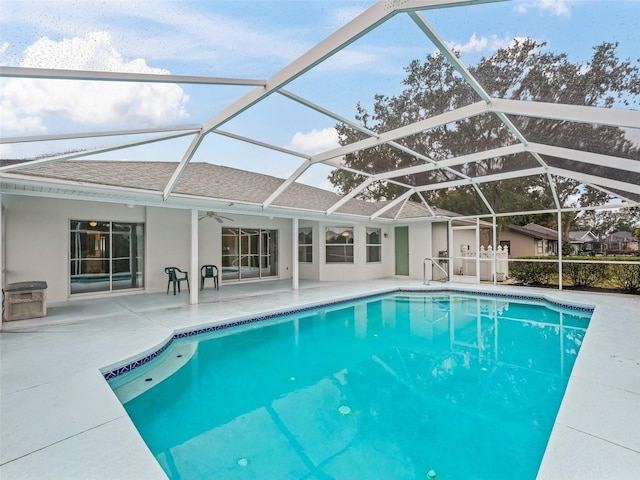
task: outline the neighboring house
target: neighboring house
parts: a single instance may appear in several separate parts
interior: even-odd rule
[[[606,251],[607,254],[625,254],[634,253],[639,251],[639,243],[637,238],[631,232],[625,231],[621,231],[610,234],[610,236],[605,239]]]
[[[286,181],[275,177],[206,163],[190,163],[168,196],[162,191],[177,168],[175,162],[83,161],[54,162],[3,172],[0,179],[1,219],[2,285],[27,281],[47,281],[47,301],[58,302],[89,296],[103,296],[121,292],[162,292],[168,288],[164,267],[173,266],[189,271],[192,303],[196,298],[201,265],[212,264],[221,267],[221,284],[276,279],[296,279],[356,281],[394,276],[422,279],[424,258],[436,257],[451,244],[456,252],[460,248],[448,235],[448,222],[441,210],[408,201],[372,202],[342,197],[332,192],[296,183],[282,189],[277,197],[273,195]],[[453,238],[460,244],[474,244],[473,231],[466,226],[459,232],[454,230]],[[0,165],[10,165],[12,161],[0,161]]]
[[[598,238],[590,231],[574,231],[569,233],[569,241],[573,248],[573,254],[582,255],[588,255],[595,254],[599,247],[598,242]]]
[[[632,233],[627,231],[616,232],[602,239],[598,239],[592,232],[579,231],[577,232],[570,232],[569,237],[571,242],[574,247],[574,253],[581,255],[622,255],[635,254],[639,251],[638,244],[638,239],[634,237]]]
[[[510,257],[557,255],[558,251],[558,235],[556,231],[536,224],[530,223],[525,226],[507,225],[502,229],[499,238],[499,245],[508,247]]]

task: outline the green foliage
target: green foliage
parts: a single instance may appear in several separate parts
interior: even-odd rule
[[[543,285],[548,284],[552,276],[558,273],[557,263],[549,262],[527,262],[520,261],[516,262],[510,262],[509,267],[509,275],[520,282],[528,284],[539,284]],[[535,259],[553,260],[553,257],[524,257]]]
[[[574,248],[572,244],[568,241],[563,241],[562,246],[562,256],[566,256],[570,255],[574,253]]]
[[[619,284],[625,292],[640,294],[640,263],[634,265],[628,264],[621,264],[611,265],[612,274]]]
[[[564,260],[584,261],[586,257],[572,256],[563,258],[563,277],[570,282],[570,286],[583,289],[605,288],[616,289],[635,294],[640,294],[640,257],[589,257],[589,263],[569,263]],[[549,285],[558,275],[557,262],[557,257],[546,257],[523,257],[519,259],[532,259],[547,260],[547,262],[509,262],[509,275],[522,283],[537,285]],[[607,262],[637,262],[632,264],[612,264]]]
[[[618,58],[615,43],[604,43],[594,48],[592,58],[585,64],[570,62],[566,54],[545,51],[546,44],[525,38],[468,67],[491,97],[588,106],[611,107],[617,104],[637,104],[640,98],[640,78],[638,66]],[[424,157],[440,162],[451,158],[515,144],[519,141],[516,134],[496,115],[487,113],[444,125],[397,140],[402,146],[420,154],[421,158],[387,144],[345,155],[345,165],[372,175],[425,164]],[[371,114],[358,103],[356,118],[364,127],[378,134],[423,120],[480,101],[479,96],[457,73],[443,55],[434,52],[422,61],[415,60],[406,68],[405,89],[397,96],[376,95]],[[515,128],[529,141],[640,160],[640,149],[627,139],[624,130],[613,127],[530,117],[510,116]],[[399,174],[393,182],[381,181],[372,183],[360,196],[370,200],[390,200],[406,192],[406,186],[422,186],[458,180],[463,176],[476,177],[541,166],[528,152],[494,157],[445,169],[437,168],[415,174]],[[481,184],[482,194],[496,212],[527,211],[555,208],[546,176],[531,176]],[[467,186],[434,190],[425,193],[426,200],[437,207],[465,214],[487,213],[487,209],[476,189]],[[554,177],[561,206],[592,205],[605,202],[610,196],[600,190],[585,187],[576,181]],[[348,193],[361,184],[364,178],[338,168],[328,177],[341,193]],[[366,135],[345,125],[336,125],[341,144],[345,145],[364,139]],[[578,211],[563,213],[562,221],[566,237],[578,215]],[[592,165],[594,175],[608,172],[605,166]],[[557,165],[558,159],[542,157],[549,165]]]
[[[577,219],[577,226],[579,230],[590,231],[597,236],[607,236],[615,232],[622,231],[634,232],[634,225],[640,222],[640,209],[636,207],[621,210],[607,211],[590,211],[586,212]]]
[[[563,263],[563,275],[569,278],[574,287],[583,288],[589,288],[601,282],[606,278],[608,265],[604,264],[582,263]]]

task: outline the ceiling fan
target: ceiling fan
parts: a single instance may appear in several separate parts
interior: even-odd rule
[[[215,219],[218,223],[224,223],[224,220],[234,221],[232,218],[224,216],[221,215],[216,212],[211,211],[207,211],[205,214],[199,217],[199,221],[204,219],[207,218],[211,218]]]

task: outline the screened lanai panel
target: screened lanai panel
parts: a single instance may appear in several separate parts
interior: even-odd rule
[[[107,161],[78,159],[47,163],[18,170],[17,173],[38,177],[42,177],[90,184],[105,185],[137,189],[161,191],[169,180],[177,164],[166,162]]]
[[[519,116],[510,116],[515,125],[519,128],[528,141],[551,146],[567,148],[587,152],[629,159],[640,160],[640,146],[634,138],[631,130],[611,126],[585,123]]]
[[[454,49],[490,95],[497,98],[517,98],[575,105],[584,104],[585,97],[599,94],[596,72],[621,73],[620,69],[610,69],[605,55],[599,57],[606,61],[596,67],[593,62],[594,48],[609,41],[620,60],[637,59],[637,46],[640,42],[640,29],[624,27],[635,25],[639,11],[637,2],[613,1],[570,2],[562,1],[505,1],[463,5],[453,8],[437,9],[424,12],[424,16],[450,47]],[[524,56],[497,54],[498,49],[512,48],[515,42],[534,38],[540,45]],[[615,25],[626,26],[621,28],[599,28],[598,18]],[[515,89],[514,80],[524,78],[525,89]],[[604,101],[606,94],[599,97]]]
[[[435,47],[416,26],[407,14],[397,14],[347,45],[341,50],[285,86],[286,89],[349,119],[356,120],[359,104],[371,114],[378,94],[399,99],[407,86],[403,83],[407,76],[405,69],[416,59],[423,59],[426,55],[435,51]],[[340,9],[346,14],[357,15],[358,9]],[[384,125],[380,132],[393,128],[391,125]],[[315,2],[302,2],[306,5]],[[433,113],[419,117],[425,118]],[[452,106],[444,109],[451,110]]]
[[[95,132],[81,138],[69,138],[65,136],[57,138],[59,134],[40,136],[47,140],[15,143],[11,143],[9,152],[3,156],[9,159],[32,160],[41,160],[41,164],[48,159],[56,159],[61,160],[78,158],[108,161],[114,160],[119,161],[123,160],[132,161],[140,160],[147,161],[178,161],[182,156],[193,138],[193,128],[186,127],[178,130],[161,130],[149,133],[120,135],[114,134],[110,131]]]
[[[638,162],[638,170],[635,171],[613,168],[603,165],[599,165],[547,156],[542,157],[550,167],[556,167],[586,175],[602,177],[604,179],[627,183],[633,186],[640,186],[640,162]]]
[[[393,167],[399,175],[393,176],[393,180],[415,186],[424,186],[463,178],[461,174],[466,169],[472,171],[477,164],[479,175],[502,172],[499,167],[503,162],[490,160],[497,155],[508,153],[499,149],[506,147],[513,147],[518,145],[516,138],[495,115],[487,114],[456,122],[450,122],[441,126],[399,139],[395,142],[400,147],[388,150],[393,147],[377,147],[375,155],[357,154],[362,156],[361,163],[369,168],[380,170],[383,165],[389,172]],[[505,163],[504,168],[522,169],[537,166],[523,155],[522,160],[512,161],[510,166]]]
[[[441,183],[450,182],[463,179],[462,175],[458,175],[454,172],[447,169],[433,169],[428,171],[419,173],[399,176],[392,177],[392,180],[407,185],[417,187],[425,187],[434,186]]]
[[[624,192],[620,190],[613,188],[609,188],[608,190],[614,194],[619,196],[622,198],[628,199],[628,200],[640,203],[640,194],[637,194],[629,192]]]
[[[472,186],[464,185],[459,187],[448,189],[425,191],[422,194],[429,205],[464,216],[479,215],[486,215],[491,213],[477,191]]]
[[[496,115],[491,113],[485,113],[445,124],[432,128],[398,139],[396,143],[406,148],[437,161],[455,158],[517,144],[519,143],[516,137]]]
[[[304,161],[302,157],[285,153],[281,151],[268,148],[231,136],[225,133],[236,134],[231,125],[223,125],[220,131],[215,131],[206,135],[192,158],[191,163],[204,162],[267,175],[282,179],[286,178]]]
[[[507,179],[499,181],[482,183],[478,186],[495,213],[529,212],[555,209],[555,204],[552,192],[546,175],[534,175],[518,178]]]
[[[334,119],[285,96],[272,94],[250,108],[240,113],[219,127],[222,130],[249,139],[269,145],[290,150],[305,155],[315,154],[338,146],[338,135],[332,131],[336,123]],[[312,138],[310,134],[314,129],[318,132],[325,132],[326,137],[323,142]],[[265,119],[273,120],[265,123]]]
[[[361,150],[344,156],[342,163],[344,166],[370,175],[392,173],[398,169],[413,167],[419,165],[425,165],[425,161],[420,159],[415,156],[397,149],[385,144],[381,144],[374,147]]]
[[[517,172],[523,170],[540,167],[541,165],[529,152],[518,153],[518,154],[495,157],[480,161],[465,163],[460,165],[452,166],[452,169],[468,177],[473,178],[510,172]]]

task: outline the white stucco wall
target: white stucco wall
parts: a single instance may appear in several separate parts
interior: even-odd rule
[[[434,259],[439,256],[439,252],[444,251],[448,251],[448,222],[434,222],[432,225],[432,240],[431,255]],[[447,276],[442,271],[435,267],[427,265],[427,279],[439,280],[443,279]],[[448,272],[448,262],[438,262],[439,266]]]
[[[85,220],[105,220],[129,222],[145,222],[145,209],[141,207],[128,208],[127,205],[77,201],[3,194],[3,201],[5,205],[5,238],[6,242],[5,271],[5,283],[10,283],[26,281],[46,281],[48,285],[47,294],[47,302],[66,301],[69,295],[69,223],[70,219]]]
[[[164,271],[164,267],[173,266],[185,271],[189,271],[190,261],[190,246],[191,214],[190,210],[149,207],[146,209],[145,232],[146,236],[145,243],[145,290],[149,292],[166,291],[168,277]],[[189,272],[191,286],[197,286],[198,275],[193,273]]]
[[[189,270],[190,254],[191,210],[150,207],[147,210],[146,223],[147,241],[146,246],[147,272],[146,292],[164,291],[167,287],[167,278],[163,268],[170,266],[175,266],[183,270]],[[229,214],[234,221],[224,220],[223,225],[212,218],[205,218],[198,222],[198,266],[209,264],[217,265],[220,270],[222,263],[221,250],[222,227],[239,228],[260,228],[277,230],[279,247],[278,270],[279,274],[277,278],[284,279],[291,277],[291,260],[292,256],[291,245],[291,220]],[[200,273],[199,269],[195,272],[189,272],[190,284],[199,289]],[[220,280],[222,285],[222,275],[220,271]]]
[[[423,279],[423,270],[424,258],[431,257],[432,245],[432,223],[426,222],[415,223],[409,224],[409,277],[413,279]],[[427,279],[430,278],[430,269],[427,267]]]
[[[448,250],[448,222],[434,222],[432,225],[432,248],[431,253],[433,257],[437,257],[440,251],[444,251]]]
[[[167,279],[164,268],[168,266],[176,266],[183,270],[189,270],[190,258],[191,210],[137,206],[130,208],[123,204],[116,204],[44,198],[3,194],[5,229],[5,284],[24,281],[46,281],[48,285],[47,294],[48,302],[66,301],[69,297],[69,223],[70,219],[85,220],[134,222],[145,224],[145,292],[166,291]],[[227,222],[223,226],[274,229],[278,231],[279,253],[278,264],[279,278],[290,278],[292,274],[292,253],[291,220],[252,216],[230,215],[235,221]],[[209,264],[221,265],[221,230],[223,225],[212,219],[205,219],[198,223],[199,247],[198,265]],[[199,272],[189,272],[191,284],[197,288],[199,280]],[[92,295],[97,296],[109,295],[103,292]]]
[[[458,275],[468,277],[475,277],[477,268],[475,258],[466,259],[460,258],[463,256],[461,247],[465,245],[469,247],[469,252],[473,252],[477,254],[476,239],[476,232],[475,228],[466,228],[462,229],[454,229],[453,232],[451,257],[454,257],[453,264],[453,275]],[[464,281],[460,278],[457,278],[457,281]]]
[[[374,223],[368,224],[352,223],[341,221],[321,222],[317,224],[319,252],[318,259],[319,276],[317,280],[326,281],[336,280],[345,281],[354,281],[387,277],[393,275],[393,269],[395,260],[393,246],[393,229],[389,226]],[[325,232],[326,227],[352,227],[354,234],[354,263],[326,263]],[[373,228],[381,228],[382,240],[381,262],[367,263],[366,258],[366,227]]]
[[[187,209],[136,206],[129,208],[123,204],[117,204],[13,195],[4,193],[2,198],[5,208],[4,212],[5,283],[44,280],[48,283],[47,297],[49,303],[69,300],[69,223],[70,219],[145,223],[145,235],[144,292],[166,291],[167,279],[164,268],[172,265],[184,270],[190,270],[191,211]],[[386,224],[366,223],[352,223],[341,221],[321,222],[300,220],[299,227],[313,227],[313,264],[299,264],[300,279],[354,281],[393,276],[395,271],[394,227]],[[213,219],[204,219],[198,223],[198,265],[209,264],[221,265],[221,233],[223,227],[244,228],[260,228],[277,230],[279,248],[278,267],[279,279],[292,278],[292,219],[226,214],[234,220],[221,224]],[[326,264],[325,227],[352,227],[354,232],[354,262],[350,264]],[[410,278],[422,279],[422,260],[432,253],[430,222],[409,224]],[[382,235],[382,262],[366,263],[366,227],[380,228]],[[199,271],[189,273],[192,287],[199,287]],[[103,292],[83,295],[104,296],[110,294]]]

